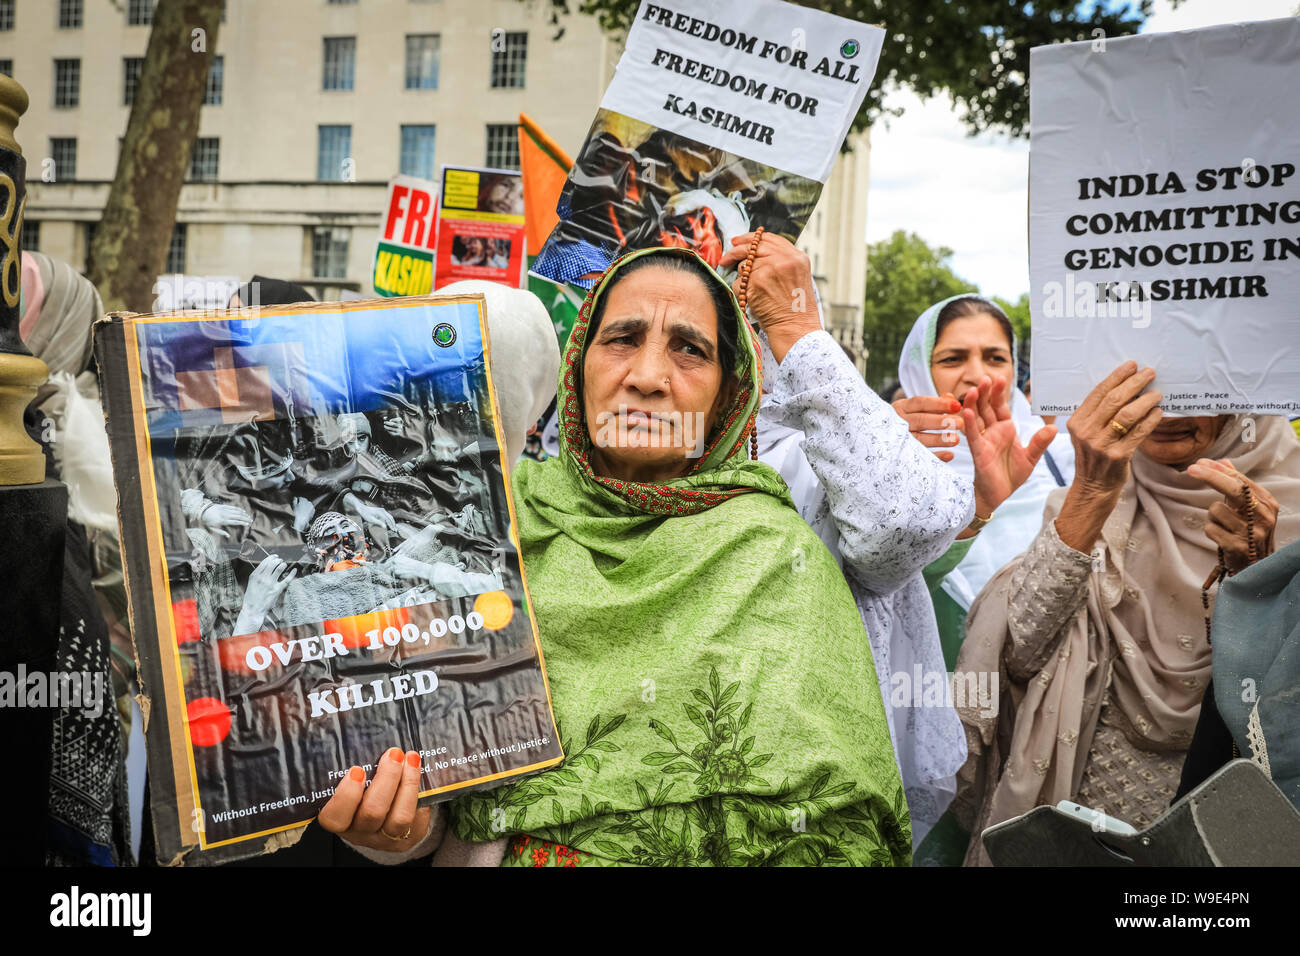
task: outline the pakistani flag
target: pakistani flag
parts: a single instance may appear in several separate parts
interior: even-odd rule
[[[531,271],[535,257],[558,221],[556,206],[572,165],[572,159],[527,116],[521,113],[518,127],[520,162],[524,191],[526,244],[528,251],[528,289],[539,297],[550,313],[561,348],[565,346],[585,295],[585,291],[533,275]]]

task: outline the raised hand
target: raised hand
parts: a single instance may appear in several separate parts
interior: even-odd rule
[[[1139,370],[1137,363],[1130,361],[1118,367],[1091,391],[1067,423],[1075,450],[1075,475],[1055,524],[1061,542],[1085,554],[1091,551],[1128,478],[1131,460],[1140,445],[1160,423],[1162,415],[1159,405],[1163,395],[1157,391],[1143,392],[1155,379],[1154,369]]]
[[[229,538],[229,533],[222,529],[229,528],[246,528],[252,524],[252,516],[245,510],[236,506],[223,504],[212,504],[203,509],[200,516],[200,522],[204,528],[213,533]]]
[[[1046,426],[1035,433],[1026,445],[1021,445],[1016,426],[1010,415],[1007,384],[1002,380],[994,380],[986,376],[978,387],[969,389],[964,397],[962,417],[974,467],[974,479],[977,517],[987,518],[1028,479],[1057,433],[1056,426]]]
[[[1154,381],[1155,373],[1151,368],[1139,370],[1136,363],[1129,361],[1118,367],[1093,390],[1066,423],[1075,447],[1075,482],[1099,493],[1118,493],[1127,480],[1132,457],[1142,443],[1159,424],[1162,416],[1159,406],[1162,396],[1159,391],[1142,392]]]
[[[807,256],[782,236],[766,231],[760,242],[748,283],[748,308],[765,333],[777,362],[781,362],[794,343],[805,334],[822,330],[816,303],[811,265]],[[719,264],[719,270],[732,268],[746,259],[753,232],[733,237],[731,249],[725,251]],[[738,291],[740,280],[738,276],[732,288]]]
[[[382,507],[364,502],[350,491],[345,498],[345,504],[352,509],[364,524],[379,527],[392,532],[397,531],[396,521],[390,513]]]
[[[950,462],[955,457],[949,449],[958,443],[957,430],[963,428],[962,405],[951,395],[939,396],[919,396],[902,398],[892,403],[894,411],[907,422],[912,435],[917,441],[931,449],[940,460]]]
[[[285,590],[296,575],[296,569],[290,569],[283,559],[275,555],[267,555],[251,573],[245,592],[244,601],[234,627],[234,635],[253,633],[261,630],[265,617],[276,604]]]

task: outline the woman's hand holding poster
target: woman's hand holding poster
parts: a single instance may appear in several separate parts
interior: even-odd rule
[[[1294,414],[1300,407],[1300,98],[1300,20],[1286,19],[1112,40],[1097,40],[1035,48],[1031,58],[1030,258],[1033,320],[1032,393],[1036,413],[1069,414],[1114,367],[1129,359],[1154,368],[1165,413],[1198,415],[1230,413]]]

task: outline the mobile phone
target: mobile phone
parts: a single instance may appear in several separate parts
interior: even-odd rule
[[[1089,808],[1068,800],[1063,800],[1056,805],[1056,809],[1063,812],[1077,817],[1088,824],[1095,832],[1127,836],[1137,835],[1138,831],[1131,825],[1108,815],[1099,810]]]

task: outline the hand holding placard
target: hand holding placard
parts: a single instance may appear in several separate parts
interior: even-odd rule
[[[1142,392],[1154,381],[1155,373],[1151,368],[1139,370],[1136,362],[1129,361],[1118,367],[1090,393],[1067,423],[1075,449],[1075,476],[1056,521],[1057,531],[1063,543],[1083,553],[1090,553],[1128,478],[1131,458],[1141,444],[1160,423],[1162,415],[1159,405],[1162,397],[1159,391]]]
[[[360,767],[352,767],[339,783],[334,794],[320,812],[317,819],[323,829],[338,835],[351,844],[389,852],[400,852],[410,849],[422,841],[428,833],[432,818],[431,807],[417,808],[421,774],[419,753],[412,751],[405,754],[395,746],[377,761],[374,777],[369,787],[365,786],[365,771]]]

